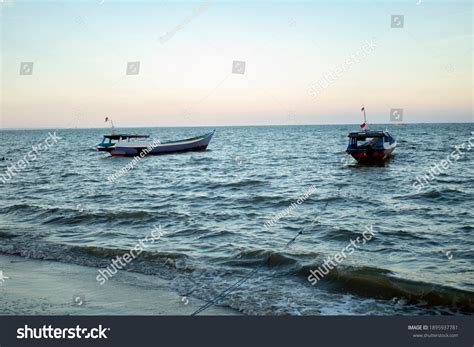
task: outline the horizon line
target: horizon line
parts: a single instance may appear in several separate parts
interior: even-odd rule
[[[256,127],[289,126],[321,126],[342,125],[346,126],[355,125],[360,125],[357,123],[314,123],[312,124],[258,124],[236,125],[237,124],[229,125],[172,125],[156,126],[158,125],[150,126],[128,126],[114,127],[117,129],[123,128],[130,129],[153,128],[205,128],[242,127]],[[26,127],[12,128],[6,128],[0,127],[0,131],[23,130],[44,130],[59,129],[63,130],[72,129],[110,129],[110,127],[34,127],[30,128]],[[474,119],[473,121],[459,122],[404,122],[382,123],[371,123],[368,125],[393,125],[397,126],[427,124],[469,124],[474,123]]]

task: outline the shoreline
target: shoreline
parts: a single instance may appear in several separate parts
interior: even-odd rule
[[[0,282],[0,315],[174,315],[189,315],[206,302],[192,297],[184,297],[170,288],[170,281],[155,276],[123,271],[120,271],[102,287],[95,279],[98,269],[89,267],[46,260],[40,260],[0,254],[0,269],[7,278],[4,282]],[[224,307],[214,306],[205,311],[204,315],[241,315],[238,311]]]

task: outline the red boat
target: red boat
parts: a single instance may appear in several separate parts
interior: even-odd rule
[[[353,132],[348,135],[349,139],[349,144],[346,152],[352,156],[358,162],[362,164],[368,164],[381,162],[391,157],[397,145],[396,139],[392,137],[388,131],[373,131],[365,130],[367,131]]]

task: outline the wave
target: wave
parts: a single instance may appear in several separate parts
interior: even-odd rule
[[[240,188],[264,185],[266,184],[266,182],[262,180],[252,179],[244,179],[240,180],[231,182],[214,182],[208,185],[208,188],[212,189],[227,188]]]
[[[346,292],[364,297],[376,298],[390,300],[394,298],[403,298],[410,304],[434,307],[442,306],[448,307],[454,311],[459,311],[467,313],[474,313],[474,292],[436,284],[399,278],[395,274],[388,270],[371,267],[352,267],[348,266],[335,268],[329,271],[316,285],[330,290]],[[303,266],[298,273],[306,278],[311,275],[310,270],[314,270],[318,268],[322,268],[322,264],[316,264],[309,266]]]
[[[272,203],[273,206],[280,206],[289,205],[294,201],[280,198],[279,196],[267,195],[252,195],[252,196],[236,199],[238,201],[242,203],[263,203],[268,202]]]
[[[402,299],[407,303],[430,309],[441,307],[448,308],[453,312],[474,313],[474,292],[436,284],[399,278],[391,271],[374,267],[345,267],[341,266],[330,271],[316,284],[315,288],[333,293],[346,293],[364,298],[392,300],[395,298]],[[276,275],[291,279],[304,279],[304,285],[311,287],[307,280],[311,270],[318,269],[322,264],[301,265],[295,256],[274,251],[273,250],[242,250],[230,259],[221,259],[219,268],[212,270],[213,266],[199,267],[185,253],[169,252],[154,252],[145,250],[124,268],[124,271],[136,272],[148,275],[158,275],[164,278],[172,279],[177,276],[192,273],[198,276],[204,276],[215,292],[223,283],[214,281],[226,273],[233,278],[232,274],[245,272],[250,268],[255,268],[262,265],[267,268],[258,273],[261,279]],[[112,259],[127,253],[130,249],[110,248],[91,246],[79,246],[41,242],[32,243],[30,239],[12,236],[2,232],[0,237],[10,237],[9,243],[0,244],[0,253],[41,260],[56,261],[104,269],[111,265]],[[307,254],[300,257],[312,259],[320,254]],[[266,270],[271,269],[271,274]]]
[[[9,244],[0,244],[0,254],[13,255],[33,259],[54,261],[98,268],[105,268],[111,265],[111,261],[117,257],[130,252],[130,249],[108,248],[92,246],[79,246],[60,244],[45,242],[36,242],[32,244],[30,239],[29,241],[19,237],[15,240],[10,240]],[[156,252],[144,250],[141,253],[136,255],[136,259],[128,264],[124,269],[126,271],[136,272],[151,275],[161,275],[166,278],[174,276],[170,270],[177,270],[187,272],[194,271],[195,266],[191,265],[186,254],[173,252]]]
[[[436,182],[441,183],[448,184],[452,184],[459,185],[473,183],[474,181],[474,179],[466,177],[467,178],[454,178],[448,175],[444,175],[448,177],[446,178],[437,177]]]
[[[331,196],[325,197],[321,199],[317,200],[317,202],[324,202],[328,203],[337,202],[345,202],[346,200],[342,197],[338,195],[339,196]]]
[[[291,266],[298,265],[297,260],[287,255],[285,255],[279,252],[267,250],[248,250],[240,252],[230,260],[223,261],[225,265],[239,266],[250,267],[262,265],[272,268],[272,267]]]
[[[213,232],[200,236],[199,239],[206,239],[210,238],[232,236],[237,235],[233,232],[224,230],[220,230],[222,231]]]
[[[11,239],[16,237],[18,236],[9,232],[4,232],[0,231],[0,239]]]
[[[125,249],[114,249],[101,247],[87,246],[70,246],[73,252],[85,254],[101,258],[114,258],[117,256],[122,256],[131,250]],[[143,251],[138,257],[141,259],[174,259],[187,258],[187,255],[181,253],[167,252],[155,252]]]
[[[443,201],[449,201],[456,202],[454,201],[464,202],[470,199],[470,195],[462,191],[456,189],[446,188],[441,190],[435,189],[426,189],[416,193],[407,195],[400,196],[396,196],[395,199],[404,200],[425,200],[430,201],[428,200]]]
[[[153,213],[141,210],[132,211],[112,212],[113,211],[95,212],[83,210],[72,214],[65,214],[65,213],[55,216],[51,216],[50,211],[41,216],[45,218],[40,222],[46,225],[50,224],[71,225],[95,225],[98,223],[111,223],[127,225],[136,224],[142,224],[144,221],[151,220],[157,216]]]
[[[474,230],[474,226],[469,225],[463,226],[458,229],[461,230],[463,232],[464,232],[468,233],[473,231]]]
[[[216,162],[217,160],[212,157],[208,156],[198,157],[191,156],[189,160],[192,162],[201,163],[206,164],[212,162]]]
[[[388,228],[383,232],[389,235],[399,236],[401,240],[407,239],[422,240],[424,241],[428,239],[427,238],[423,236],[422,237],[419,233],[415,233],[411,231],[403,230],[399,228]],[[395,240],[399,241],[398,239]]]
[[[362,232],[365,230],[360,230],[360,232],[358,232],[346,229],[332,229],[327,232],[325,239],[341,241],[350,241],[351,239],[355,239],[358,237],[362,237]]]
[[[185,213],[174,212],[167,212],[140,210],[127,210],[123,211],[117,210],[92,210],[87,208],[86,204],[78,204],[77,206],[63,207],[54,207],[24,204],[22,203],[3,207],[0,207],[0,213],[3,213],[22,216],[27,216],[44,225],[95,225],[99,223],[103,223],[121,225],[133,225],[156,221],[157,218],[162,217],[164,212],[168,216],[173,213],[176,218],[182,217]]]
[[[67,171],[69,172],[65,172],[60,175],[61,178],[65,178],[72,177],[81,176],[83,175],[76,172]]]

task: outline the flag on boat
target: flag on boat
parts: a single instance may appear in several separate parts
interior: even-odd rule
[[[361,125],[360,123],[360,128],[363,129],[366,127],[367,123],[365,111],[365,106],[362,106],[361,111],[362,112],[364,112],[364,121]]]
[[[105,119],[105,122],[108,122],[109,118],[107,116]]]

